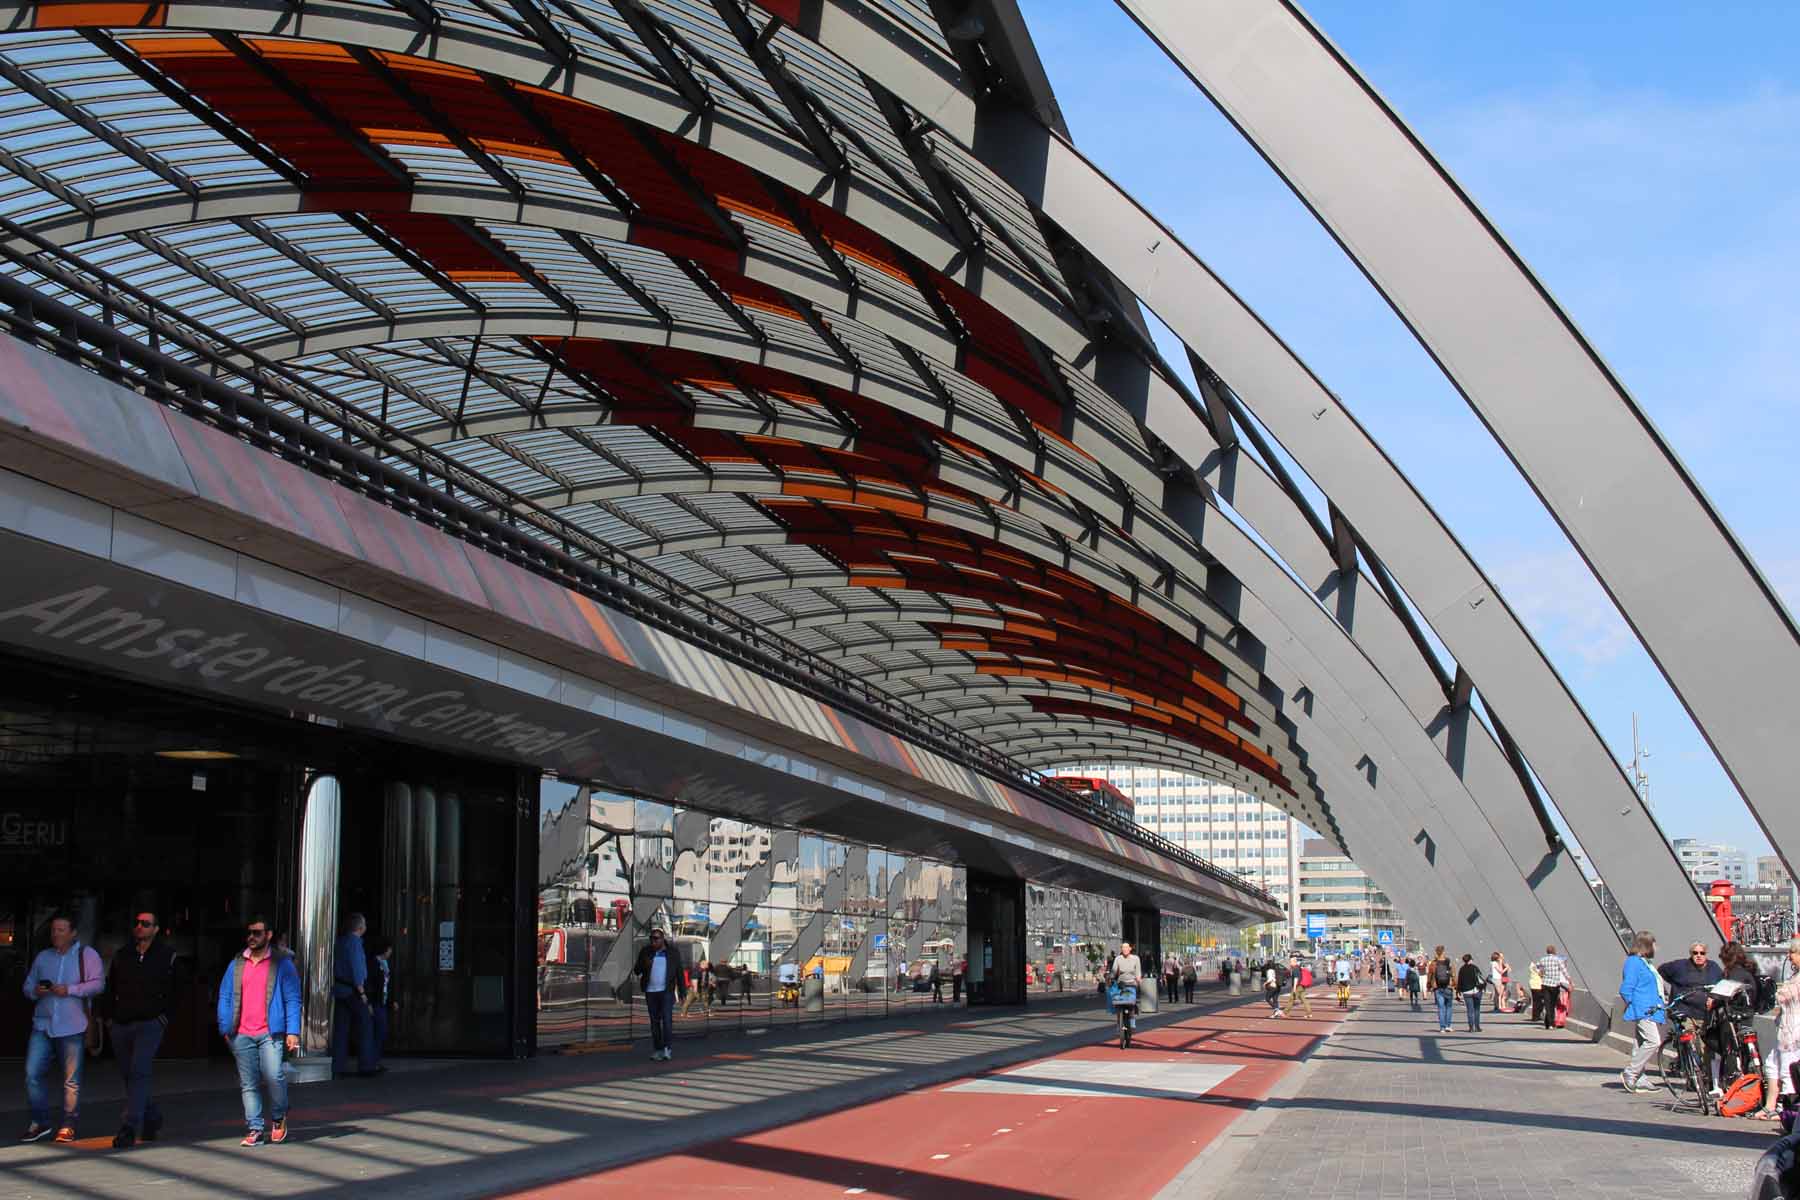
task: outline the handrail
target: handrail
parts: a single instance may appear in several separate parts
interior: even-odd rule
[[[447,533],[834,706],[1250,895],[1275,905],[1270,893],[1134,823],[1049,782],[1048,777],[742,615],[489,479],[474,475],[444,454],[309,382],[293,370],[209,329],[204,340],[182,326],[198,325],[117,277],[105,280],[111,291],[40,256],[24,256],[0,241],[0,253],[100,307],[107,319],[92,316],[0,273],[0,321],[14,336],[71,361]],[[249,394],[132,337],[114,322],[120,318],[220,369],[251,379],[260,394]],[[259,395],[266,390],[299,410],[346,431],[340,438],[284,412]],[[356,447],[346,438],[352,428],[408,464],[411,473]],[[0,217],[7,234],[58,250],[25,228]],[[457,498],[458,490],[493,506],[484,512]],[[518,526],[520,521],[561,544],[556,547]],[[575,556],[576,545],[593,557],[592,565]]]

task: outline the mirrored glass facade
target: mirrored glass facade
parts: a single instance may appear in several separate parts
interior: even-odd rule
[[[538,1045],[544,1047],[647,1036],[646,1013],[631,970],[653,924],[672,933],[693,984],[676,1013],[677,1035],[901,1014],[938,1004],[964,1003],[980,971],[970,969],[969,883],[962,866],[810,832],[755,824],[547,778],[541,788],[538,919]],[[1095,965],[1120,938],[1119,902],[1072,891],[1028,885],[1026,987],[1035,993],[1094,989]]]

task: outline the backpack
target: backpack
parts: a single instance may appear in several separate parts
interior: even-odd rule
[[[1435,964],[1433,970],[1433,983],[1436,988],[1449,988],[1452,983],[1452,976],[1448,960],[1439,959]]]
[[[1723,1095],[1719,1101],[1720,1116],[1734,1117],[1743,1116],[1760,1108],[1763,1102],[1763,1080],[1759,1074],[1747,1073],[1740,1076],[1726,1087]]]
[[[1300,983],[1303,988],[1311,987],[1314,981],[1312,972],[1310,967],[1302,966],[1300,969]]]

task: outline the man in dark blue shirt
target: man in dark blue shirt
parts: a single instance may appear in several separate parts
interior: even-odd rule
[[[372,1076],[382,1072],[377,1060],[372,1015],[367,996],[367,961],[363,939],[368,924],[361,913],[351,913],[345,923],[345,930],[335,944],[333,993],[334,1006],[332,1038],[334,1076],[348,1075],[349,1043],[353,1024],[357,1035],[358,1076]]]
[[[1689,957],[1664,963],[1658,967],[1658,973],[1670,984],[1672,997],[1698,989],[1709,988],[1723,979],[1722,969],[1709,959],[1707,948],[1702,942],[1691,943]],[[1714,1000],[1710,995],[1692,994],[1671,1005],[1672,1015],[1703,1021]]]

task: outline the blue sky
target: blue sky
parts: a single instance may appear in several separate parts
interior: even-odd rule
[[[1451,170],[1551,289],[1673,445],[1790,605],[1800,609],[1800,420],[1800,148],[1800,5],[1353,3],[1313,3],[1310,14]],[[1266,165],[1115,5],[1098,0],[1022,0],[1024,9],[1078,146],[1172,227],[1259,312],[1352,408],[1464,541],[1546,649],[1619,757],[1630,757],[1632,712],[1643,724],[1655,811],[1668,835],[1720,838],[1764,854],[1768,845],[1680,704],[1561,535],[1468,409],[1366,281]]]

